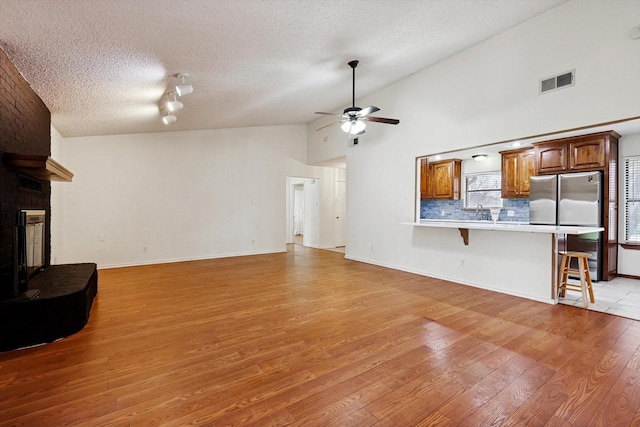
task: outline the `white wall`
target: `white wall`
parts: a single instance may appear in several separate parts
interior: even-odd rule
[[[54,237],[53,230],[62,230],[63,224],[63,194],[65,186],[70,183],[51,181],[51,227],[52,231],[51,246],[51,264],[58,264],[58,255],[63,253],[64,243],[64,236],[60,233],[56,232]],[[57,130],[52,125],[51,130],[51,157],[64,165],[63,158],[63,138]]]
[[[640,115],[640,77],[640,40],[629,39],[629,30],[640,22],[640,1],[611,1],[571,0],[524,23],[358,101],[358,105],[376,105],[382,109],[379,115],[401,119],[398,127],[371,123],[357,147],[347,149],[336,128],[315,132],[326,118],[308,125],[309,162],[318,162],[348,153],[347,258],[433,275],[437,273],[434,266],[452,264],[466,248],[457,246],[453,251],[439,251],[440,239],[433,239],[428,261],[418,255],[412,244],[416,231],[400,223],[413,220],[415,206],[415,156],[515,139]],[[538,96],[538,79],[572,69],[576,69],[576,83],[573,87]],[[458,268],[441,272],[449,279],[463,282],[468,278]],[[504,254],[505,263],[519,262],[524,253],[508,252]],[[514,280],[505,275],[504,280]]]
[[[314,177],[331,183],[336,172],[331,168],[306,166],[305,126],[273,126],[267,127],[69,138],[55,143],[62,145],[60,162],[75,174],[73,181],[54,188],[54,199],[63,201],[52,206],[53,216],[52,241],[56,242],[53,258],[59,263],[96,262],[101,267],[105,267],[285,251],[286,197],[286,176]],[[324,224],[331,221],[333,213],[333,194],[322,187],[320,191],[320,245],[331,246],[322,239]],[[332,229],[327,232],[327,239],[333,239]],[[61,221],[58,212],[64,212]]]

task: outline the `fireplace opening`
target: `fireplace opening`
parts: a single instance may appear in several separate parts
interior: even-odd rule
[[[20,210],[18,213],[17,223],[15,228],[14,257],[14,297],[23,296],[32,299],[37,298],[40,292],[38,289],[28,289],[28,281],[43,270],[46,265],[46,210]]]

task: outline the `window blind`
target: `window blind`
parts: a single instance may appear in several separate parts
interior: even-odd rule
[[[485,173],[469,175],[465,175],[465,207],[470,208],[474,208],[481,204],[483,208],[502,207],[501,188],[501,173],[498,171]]]
[[[625,241],[629,243],[640,243],[640,156],[625,157],[624,184],[625,206]]]

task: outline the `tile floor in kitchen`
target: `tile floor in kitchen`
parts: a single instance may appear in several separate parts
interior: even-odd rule
[[[588,309],[596,311],[604,312],[629,318],[640,320],[640,280],[618,277],[608,282],[602,281],[593,283],[593,290],[596,303],[589,303]],[[571,291],[567,291],[565,298],[559,298],[558,303],[583,307],[582,296],[580,292]],[[570,282],[579,284],[579,280],[574,280],[570,279]]]

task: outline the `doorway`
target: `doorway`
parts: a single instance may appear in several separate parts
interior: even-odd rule
[[[304,245],[304,211],[305,207],[304,202],[304,184],[300,183],[293,185],[293,213],[292,217],[293,233],[293,243],[297,244]]]
[[[287,244],[297,243],[303,246],[316,248],[320,248],[320,179],[314,178],[287,177],[287,223],[286,228],[287,232],[286,241]]]

